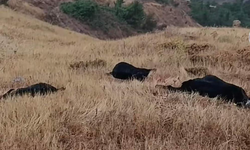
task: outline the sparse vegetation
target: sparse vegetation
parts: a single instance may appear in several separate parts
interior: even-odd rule
[[[96,60],[88,61],[84,62],[84,61],[77,62],[70,65],[71,70],[72,69],[76,69],[76,70],[80,69],[84,70],[88,68],[95,68],[102,67],[106,67],[106,61],[99,59],[94,59]]]

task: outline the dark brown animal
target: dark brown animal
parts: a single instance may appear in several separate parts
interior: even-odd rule
[[[148,76],[151,71],[156,71],[156,69],[150,69],[142,68],[138,68],[128,63],[124,62],[118,62],[120,63],[116,64],[112,71],[112,72],[106,74],[111,75],[115,78],[123,80],[130,80],[135,79],[139,81],[144,81]]]
[[[202,96],[207,96],[210,98],[214,98],[216,97],[221,98],[228,102],[232,102],[236,104],[238,106],[244,106],[249,107],[250,105],[250,100],[245,91],[240,87],[230,83],[228,83],[215,76],[211,75],[206,75],[205,77],[201,78],[197,78],[183,82],[181,87],[164,86],[158,85],[156,86],[158,87],[172,91],[176,92],[197,93]]]
[[[7,92],[1,96],[0,95],[0,99],[4,99],[8,97],[18,96],[22,96],[28,94],[26,95],[31,95],[33,97],[37,95],[44,95],[56,92],[61,90],[65,90],[66,89],[65,87],[57,88],[53,86],[46,83],[39,83],[23,88],[19,88],[15,90],[16,89],[11,89]]]

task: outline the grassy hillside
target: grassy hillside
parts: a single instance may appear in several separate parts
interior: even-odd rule
[[[142,1],[139,3],[134,3],[134,0],[124,0],[124,3],[121,3],[121,0],[81,0],[77,2],[72,0],[8,0],[7,5],[15,11],[29,15],[49,23],[55,25],[77,32],[86,34],[99,39],[118,39],[156,30],[160,30],[164,27],[172,25],[182,27],[195,27],[199,26],[187,13],[189,9],[186,3],[182,1],[178,3],[178,7],[175,7],[169,4],[159,4],[153,0],[147,1]],[[113,4],[117,1],[121,4],[121,6]],[[164,3],[169,0],[163,0]]]
[[[250,84],[248,84],[250,71],[250,49],[248,41],[249,30],[243,29],[219,28],[169,28],[162,32],[154,34],[148,34],[115,41],[102,41],[48,24],[27,16],[21,15],[1,6],[0,11],[0,62],[0,89],[2,94],[12,87],[20,87],[39,82],[46,82],[58,87],[66,86],[66,91],[42,97],[18,97],[0,102],[0,149],[118,149],[223,149],[250,149],[250,115],[249,110],[244,110],[215,99],[204,98],[197,95],[188,95],[180,93],[170,93],[157,90],[153,87],[157,84],[171,84],[178,87],[182,81],[208,73],[214,74],[227,81],[243,87],[250,96]],[[118,61],[126,61],[140,67],[157,68],[157,72],[153,74],[143,83],[136,81],[122,82],[106,75]],[[12,84],[12,80],[17,76],[22,76],[26,81],[24,85]],[[70,65],[82,61],[85,67],[72,70]],[[185,68],[189,71],[191,67],[197,75],[191,75],[192,71],[186,72]],[[103,60],[98,62],[92,63],[95,59]],[[179,76],[179,81],[173,82]],[[193,42],[197,45],[190,46]]]

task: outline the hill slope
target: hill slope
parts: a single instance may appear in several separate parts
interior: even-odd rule
[[[0,66],[0,89],[2,93],[13,87],[20,87],[40,82],[47,82],[57,87],[66,86],[66,91],[42,97],[18,97],[0,102],[0,130],[1,134],[0,149],[132,149],[249,149],[250,145],[250,111],[237,108],[233,105],[195,95],[188,95],[181,93],[169,93],[155,90],[154,86],[158,80],[159,84],[170,84],[177,86],[183,81],[209,72],[227,81],[243,87],[250,96],[249,76],[250,72],[249,63],[250,48],[247,40],[249,30],[243,29],[219,28],[167,28],[164,32],[143,35],[115,41],[102,41],[48,24],[28,16],[23,15],[1,6],[0,11],[0,41],[1,45]],[[118,61],[125,61],[140,67],[157,68],[157,72],[153,74],[143,83],[136,81],[122,82],[105,75]],[[19,75],[25,79],[25,84],[13,84],[12,80]],[[73,71],[69,65],[82,61],[83,66]],[[185,72],[183,68],[194,68],[196,75]],[[171,81],[179,75],[180,81],[175,84]],[[190,47],[193,43],[197,44]]]
[[[94,37],[101,39],[117,39],[130,36],[139,34],[136,29],[132,28],[126,24],[121,23],[117,20],[108,14],[102,12],[102,18],[107,18],[103,21],[105,21],[101,27],[94,28],[93,26],[86,23],[78,20],[63,13],[60,9],[60,4],[64,2],[69,2],[73,0],[12,0],[8,0],[8,5],[13,9],[20,12],[33,16],[37,18],[55,25],[75,31],[81,33],[87,34]],[[183,12],[183,4],[180,5],[180,7],[164,6],[153,1],[142,1],[146,13],[147,12],[155,15],[155,18],[159,25],[169,26],[174,25],[174,26],[187,27],[191,26],[194,27],[200,26],[185,13],[185,9]],[[106,5],[109,1],[97,1],[99,4]],[[111,24],[104,28],[100,28],[106,24]],[[127,0],[125,0],[125,3],[128,3]],[[157,5],[152,5],[152,3],[155,4]]]

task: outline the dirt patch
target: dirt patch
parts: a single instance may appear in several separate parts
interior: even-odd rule
[[[107,63],[106,62],[106,61],[99,59],[94,59],[96,60],[86,61],[87,62],[82,61],[71,64],[70,67],[72,69],[79,70],[77,69],[82,69],[84,70],[88,68],[92,68],[105,67]]]
[[[207,69],[209,68],[201,67],[195,67],[191,68],[185,68],[185,69],[188,74],[189,75],[200,76],[204,76],[210,74],[209,70]]]

